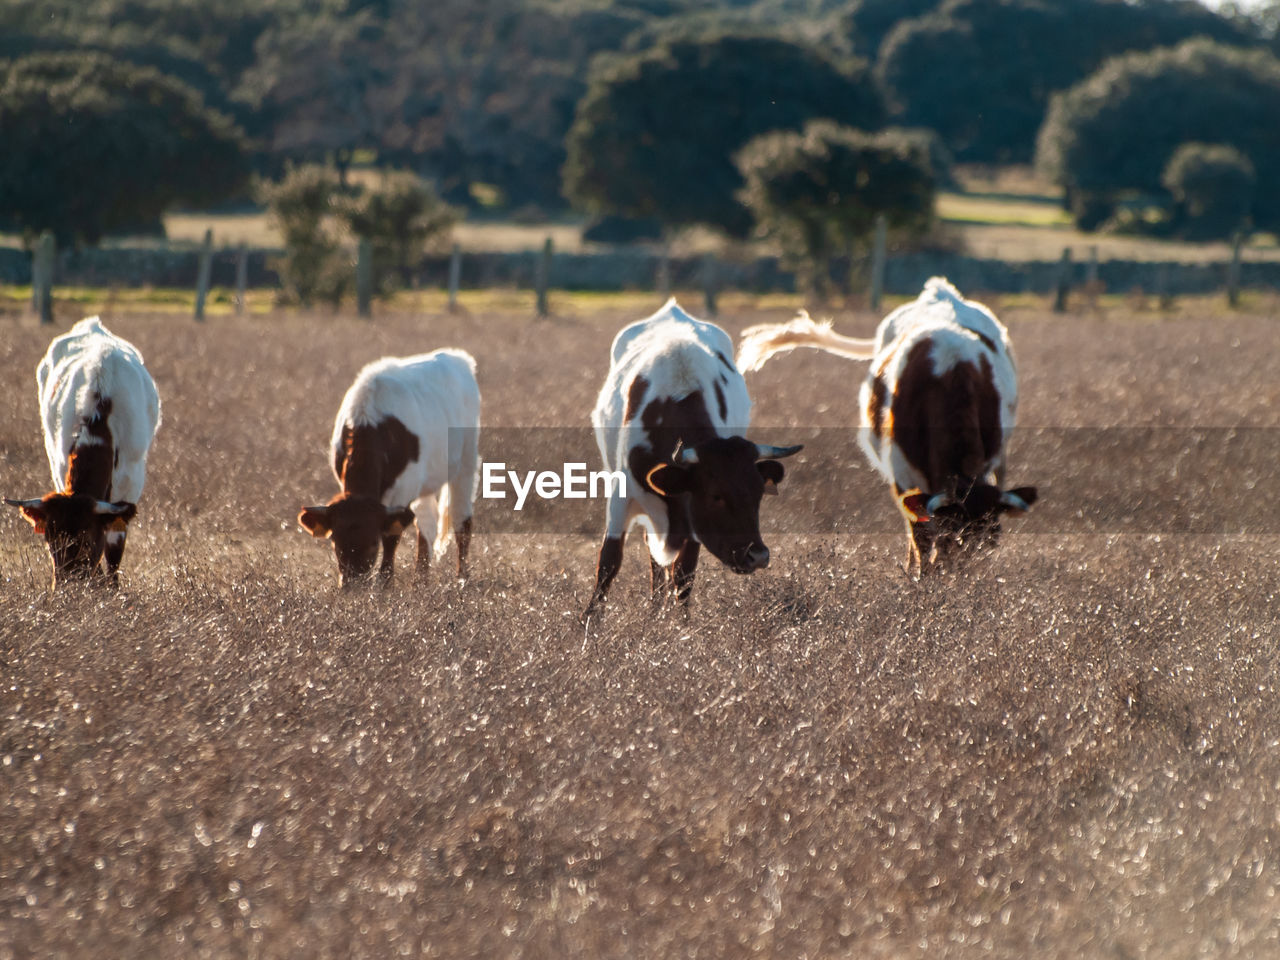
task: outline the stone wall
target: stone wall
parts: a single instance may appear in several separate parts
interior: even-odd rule
[[[1011,262],[939,253],[889,256],[884,287],[889,294],[914,295],[929,276],[944,275],[965,292],[1048,293],[1054,289],[1061,266],[1057,261]],[[60,252],[54,281],[57,286],[195,287],[198,251],[157,248],[108,248]],[[646,250],[624,250],[554,255],[550,281],[553,289],[604,291],[655,289],[661,257]],[[1169,294],[1213,293],[1225,288],[1226,264],[1161,263],[1111,260],[1098,263],[1098,276],[1105,292],[1157,291],[1163,281]],[[467,253],[463,254],[461,286],[465,289],[497,287],[531,288],[534,284],[536,253]],[[795,291],[796,277],[773,256],[740,261],[717,260],[713,269],[717,288],[761,293]],[[31,256],[15,248],[0,248],[0,284],[26,285],[31,283]],[[281,251],[252,250],[248,257],[250,287],[275,287],[280,281],[272,263]],[[1280,262],[1243,262],[1240,277],[1245,288],[1280,288]],[[704,258],[673,258],[670,263],[671,284],[678,289],[700,288],[703,284]],[[443,288],[447,282],[449,256],[436,254],[424,260],[416,278],[420,286]],[[215,250],[212,283],[216,286],[234,286],[236,251]],[[1085,284],[1086,263],[1071,264],[1072,287]]]

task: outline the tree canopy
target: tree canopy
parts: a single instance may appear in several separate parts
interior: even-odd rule
[[[892,130],[871,134],[826,121],[811,121],[799,132],[776,132],[753,139],[735,158],[745,182],[741,195],[763,233],[778,240],[789,256],[807,266],[812,288],[824,294],[831,257],[865,245],[881,213],[892,228],[915,235],[926,231],[933,220],[936,188],[926,142],[919,137]]]
[[[1051,94],[1081,81],[1111,56],[1207,35],[1227,44],[1280,47],[1280,0],[1217,12],[1191,0],[483,0],[7,0],[0,4],[0,61],[56,53],[100,55],[177,78],[242,130],[255,170],[278,173],[290,162],[368,162],[417,172],[452,203],[554,211],[565,206],[564,184],[574,183],[574,200],[598,211],[642,206],[687,218],[690,197],[639,205],[608,193],[591,169],[596,155],[615,168],[626,146],[659,163],[650,182],[669,186],[672,172],[704,178],[709,207],[696,216],[737,231],[750,222],[730,199],[740,180],[728,157],[749,138],[774,128],[795,129],[815,115],[867,129],[886,119],[866,69],[848,56],[873,57],[898,125],[935,129],[959,161],[1028,160]],[[585,142],[590,128],[609,126],[603,82],[655,83],[664,75],[675,77],[656,102],[668,105],[665,118],[638,100],[621,118],[625,128],[676,137],[661,143],[599,139],[602,150],[568,156],[566,137]],[[725,37],[736,37],[738,67],[710,50]],[[674,158],[711,146],[705,167]],[[710,106],[683,110],[688,95]],[[705,63],[708,77],[689,80]]]
[[[1252,162],[1233,146],[1221,144],[1185,143],[1176,150],[1163,171],[1161,180],[1176,204],[1175,225],[1189,239],[1224,239],[1248,226],[1256,185],[1256,174]]]
[[[933,14],[899,23],[883,43],[876,69],[899,123],[935,128],[960,160],[992,162],[1028,161],[1051,94],[1084,79],[1110,57],[1130,50],[1145,50],[1203,35],[1231,44],[1247,44],[1255,39],[1245,25],[1218,15],[1191,0],[1148,0],[1136,4],[1119,0],[946,0]]]
[[[732,155],[753,137],[774,130],[797,129],[808,119],[823,118],[862,128],[880,127],[884,115],[880,97],[863,63],[837,59],[807,45],[773,37],[724,35],[697,39],[674,40],[632,56],[611,59],[594,73],[568,136],[565,190],[572,201],[593,212],[660,220],[667,225],[706,224],[740,237],[750,229],[751,217],[735,196],[743,182]]]
[[[1066,190],[1080,226],[1092,227],[1124,200],[1143,195],[1160,200],[1168,197],[1161,176],[1175,151],[1187,140],[1231,145],[1251,161],[1256,173],[1257,193],[1253,209],[1255,224],[1267,230],[1280,227],[1280,82],[1280,60],[1265,50],[1246,51],[1196,39],[1176,47],[1116,58],[1091,77],[1054,98],[1039,137],[1038,164]]]
[[[249,171],[239,131],[226,116],[206,108],[197,93],[179,81],[152,69],[119,62],[103,54],[51,53],[0,63],[0,174],[0,221],[6,228],[32,234],[50,228],[62,242],[95,242],[105,233],[154,225],[165,210],[176,204],[210,205],[228,198],[245,185]]]

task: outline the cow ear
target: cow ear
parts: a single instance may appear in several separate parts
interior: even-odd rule
[[[756,463],[756,468],[765,482],[764,491],[766,495],[778,495],[777,485],[783,480],[785,474],[785,468],[775,460],[761,460]]]
[[[383,526],[383,535],[400,535],[410,525],[414,522],[415,516],[412,510],[407,508],[387,508]]]
[[[1013,516],[1019,516],[1025,513],[1027,509],[1037,501],[1038,497],[1037,489],[1033,487],[1019,487],[1004,492],[1001,497],[999,507],[1002,512],[1006,512]]]
[[[673,496],[688,492],[689,488],[690,473],[688,469],[670,464],[662,463],[649,470],[644,479],[644,487],[660,496]]]
[[[5,501],[11,505],[19,506],[21,513],[30,524],[37,535],[45,535],[46,514],[43,504],[39,501],[28,501],[19,503],[9,500]]]
[[[912,489],[902,494],[899,498],[900,508],[912,523],[926,522],[931,519],[928,508],[929,497],[918,489]]]
[[[297,518],[300,525],[315,538],[328,537],[331,533],[327,505],[317,507],[303,507]]]

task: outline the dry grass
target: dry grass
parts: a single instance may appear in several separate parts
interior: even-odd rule
[[[593,535],[496,536],[497,506],[481,504],[472,582],[409,585],[367,599],[335,597],[333,559],[295,527],[296,508],[332,491],[323,449],[337,402],[359,365],[374,357],[456,343],[477,354],[488,425],[583,424],[615,331],[636,309],[568,304],[552,321],[508,311],[456,316],[216,318],[204,325],[153,315],[104,318],[143,349],[166,404],[119,594],[46,594],[44,557],[14,510],[0,516],[0,922],[0,956],[461,957],[1248,957],[1280,952],[1276,619],[1280,548],[1274,535],[1181,534],[1143,504],[1153,489],[1174,500],[1182,478],[1087,445],[1015,459],[1012,480],[1041,485],[1043,519],[968,570],[914,586],[895,567],[906,547],[885,494],[858,457],[841,462],[811,445],[765,510],[773,528],[852,531],[770,535],[774,567],[749,579],[703,564],[690,617],[646,615],[647,563],[632,543],[602,630],[586,635],[574,618],[587,599],[597,544]],[[1004,305],[1019,352],[1024,424],[1049,427],[1280,425],[1273,317],[1182,312],[1058,318],[1012,301]],[[828,357],[797,353],[753,378],[759,424],[795,435],[848,424],[860,368]],[[14,318],[2,321],[2,492],[34,496],[48,482],[30,380],[48,333]],[[1082,478],[1109,485],[1147,533],[1084,532],[1072,519]],[[727,327],[786,316],[742,304]],[[601,510],[586,504],[580,526],[595,529]],[[866,504],[846,500],[849,484],[866,486]]]

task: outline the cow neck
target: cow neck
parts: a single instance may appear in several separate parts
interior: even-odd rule
[[[107,421],[111,408],[111,399],[98,397],[92,416],[80,424],[72,444],[64,484],[66,493],[86,495],[99,500],[110,500],[112,475],[115,456],[113,440]]]
[[[706,402],[701,390],[697,390],[678,400],[670,397],[655,398],[646,404],[641,415],[641,421],[652,450],[660,459],[669,459],[679,443],[686,448],[692,447],[718,436],[709,414]]]
[[[418,458],[419,447],[418,440],[397,417],[389,417],[374,425],[348,425],[343,428],[340,475],[343,492],[349,496],[361,496],[380,501],[408,464]]]

